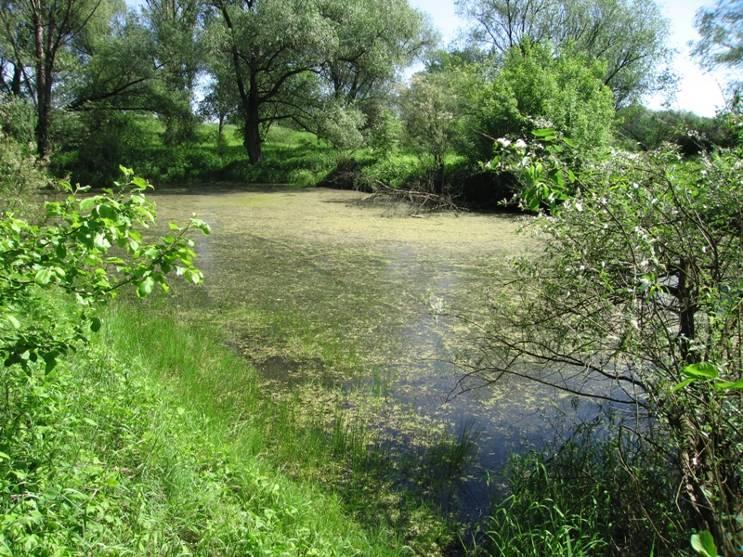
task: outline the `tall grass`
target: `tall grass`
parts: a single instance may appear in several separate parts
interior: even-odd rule
[[[223,441],[244,459],[257,461],[304,485],[331,493],[331,508],[342,522],[350,521],[363,531],[373,550],[385,554],[405,554],[407,547],[427,555],[439,555],[453,540],[452,526],[430,509],[421,498],[398,488],[387,455],[376,443],[373,433],[362,424],[338,415],[330,428],[296,419],[296,403],[291,397],[278,403],[261,390],[257,372],[242,358],[226,349],[221,339],[205,327],[179,325],[165,312],[143,312],[121,305],[108,318],[103,340],[124,358],[136,363],[160,384],[166,385],[180,404],[198,413],[218,432],[222,432],[227,439]]]
[[[447,536],[443,523],[421,506],[400,498],[393,503],[400,517],[390,519],[388,497],[395,497],[371,472],[367,433],[362,428],[339,420],[331,432],[296,425],[291,405],[271,403],[259,390],[256,372],[205,329],[186,328],[166,316],[119,306],[105,315],[104,326],[92,345],[63,360],[51,375],[38,368],[27,377],[26,388],[14,394],[14,402],[26,408],[14,439],[0,438],[0,556],[81,555],[248,555],[389,556],[417,554],[438,555]]]

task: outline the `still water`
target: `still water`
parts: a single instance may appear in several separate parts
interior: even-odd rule
[[[154,195],[161,221],[184,221],[194,214],[211,224],[212,235],[198,240],[199,265],[207,277],[203,288],[179,288],[175,300],[184,318],[211,322],[225,332],[232,345],[261,371],[265,391],[275,398],[290,397],[308,420],[331,423],[340,416],[361,424],[374,434],[375,443],[403,459],[407,455],[423,455],[447,439],[459,439],[469,454],[456,470],[445,470],[457,480],[435,496],[443,508],[464,520],[475,521],[487,512],[492,496],[503,489],[500,471],[512,453],[540,447],[571,429],[576,420],[590,419],[596,411],[589,403],[513,378],[493,386],[461,391],[462,363],[477,344],[478,325],[486,319],[490,288],[506,276],[508,259],[537,248],[531,239],[519,231],[529,218],[510,215],[445,214],[412,216],[406,206],[367,204],[362,193],[320,189],[294,190],[280,188],[246,191],[210,189],[168,190]],[[431,486],[441,483],[431,477]]]

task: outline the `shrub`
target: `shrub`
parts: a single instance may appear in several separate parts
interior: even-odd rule
[[[652,437],[645,422],[634,426],[647,450],[668,454],[669,473],[678,477],[683,516],[699,530],[710,530],[722,552],[734,554],[743,481],[738,457],[742,448],[740,399],[743,386],[741,359],[741,322],[743,258],[743,219],[740,202],[740,148],[686,161],[675,151],[620,157],[584,168],[576,178],[576,193],[550,216],[537,220],[540,254],[517,261],[509,285],[503,285],[491,306],[492,315],[486,335],[488,343],[479,366],[491,381],[511,373],[647,415],[654,428]],[[514,291],[513,284],[530,285]]]
[[[525,136],[537,128],[552,127],[574,141],[580,150],[588,152],[609,142],[614,115],[614,104],[612,92],[602,81],[603,69],[599,63],[577,54],[563,53],[555,56],[549,46],[526,41],[506,53],[501,70],[491,82],[474,91],[474,117],[471,127],[476,136],[473,141],[476,146],[475,160],[489,160],[494,139],[509,135]]]
[[[0,93],[0,131],[13,140],[20,144],[25,148],[35,142],[35,125],[36,121],[35,112],[33,105],[25,100],[14,96],[6,96]],[[29,151],[33,151],[32,147]]]

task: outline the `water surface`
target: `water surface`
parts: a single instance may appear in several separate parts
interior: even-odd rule
[[[292,397],[311,420],[333,421],[341,414],[365,424],[386,448],[401,455],[422,454],[439,444],[446,435],[463,436],[474,443],[473,461],[464,469],[446,471],[459,479],[440,499],[442,506],[470,521],[486,514],[493,491],[499,489],[498,474],[512,452],[540,446],[553,438],[563,419],[589,418],[594,412],[569,397],[512,378],[494,387],[471,390],[453,397],[464,371],[455,362],[472,348],[491,286],[507,273],[507,259],[535,248],[527,236],[518,233],[524,218],[511,215],[443,214],[414,216],[403,206],[366,204],[362,193],[331,190],[214,191],[206,189],[159,192],[155,196],[161,221],[182,221],[195,214],[212,225],[213,234],[198,241],[199,263],[206,275],[206,285],[198,289],[179,288],[176,301],[186,316],[212,321],[227,332],[234,346],[262,372],[266,391],[276,398]]]

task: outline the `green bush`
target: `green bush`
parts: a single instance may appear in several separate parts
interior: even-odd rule
[[[491,82],[473,92],[474,116],[470,129],[476,134],[473,141],[476,146],[475,160],[487,160],[492,156],[492,139],[512,135],[526,136],[534,129],[552,127],[573,140],[581,151],[587,152],[608,144],[614,119],[614,102],[611,90],[602,81],[603,69],[599,62],[590,60],[583,56],[565,53],[555,56],[549,46],[526,42],[507,51],[501,70]]]
[[[20,144],[25,148],[35,141],[35,127],[36,119],[34,107],[31,103],[23,99],[17,97],[0,94],[0,131],[13,140]]]
[[[44,171],[33,155],[29,153],[29,149],[0,130],[0,217],[6,211],[11,209],[17,211],[21,209],[29,195],[32,191],[46,185],[48,180]]]
[[[381,182],[389,186],[396,188],[401,187],[425,171],[424,166],[418,156],[412,154],[398,153],[379,158],[375,160],[370,164],[362,168],[362,173],[365,179],[371,182]]]

